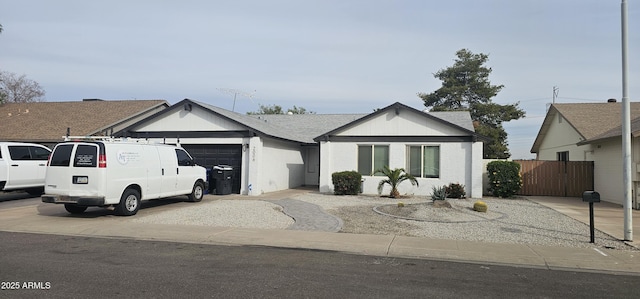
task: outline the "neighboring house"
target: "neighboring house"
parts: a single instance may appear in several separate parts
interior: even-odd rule
[[[0,141],[30,142],[44,144],[50,146],[62,141],[64,137],[68,133],[73,136],[108,135],[170,106],[165,100],[137,100],[107,101],[93,99],[89,100],[66,102],[6,103],[0,106]]]
[[[572,161],[594,161],[594,190],[600,193],[601,200],[619,204],[623,204],[623,168],[621,128],[622,116],[622,108],[621,103],[612,101],[604,103],[590,103],[552,104],[548,110],[540,130],[530,151],[537,154],[537,160]],[[633,205],[634,209],[640,209],[640,202],[638,198],[640,187],[640,148],[640,102],[631,102],[630,107],[632,126],[632,153]]]
[[[375,194],[380,177],[370,176],[374,168],[387,164],[392,168],[403,167],[419,177],[420,187],[401,184],[401,194],[431,195],[432,187],[456,183],[465,184],[467,196],[482,197],[482,143],[475,132],[468,112],[449,112],[427,113],[396,103],[371,114],[342,114],[244,115],[206,104],[186,99],[117,133],[117,136],[145,138],[168,143],[179,143],[193,155],[197,163],[209,168],[221,164],[233,166],[232,193],[254,195],[301,186],[319,186],[320,192],[330,192],[334,189],[330,179],[333,172],[349,170],[358,170],[365,174],[364,193]]]

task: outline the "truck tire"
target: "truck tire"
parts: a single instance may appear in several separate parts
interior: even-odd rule
[[[135,215],[138,211],[140,207],[141,203],[141,198],[140,194],[137,190],[129,188],[124,191],[122,195],[119,203],[116,207],[115,212],[117,215],[124,216],[130,216]]]
[[[189,199],[189,201],[196,202],[200,202],[202,199],[204,195],[204,185],[201,181],[197,181],[194,185],[191,194],[188,195]]]
[[[73,214],[80,214],[84,212],[87,208],[86,206],[79,206],[75,204],[64,204],[65,209],[70,213]]]

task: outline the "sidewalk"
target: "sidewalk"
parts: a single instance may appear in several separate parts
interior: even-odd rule
[[[0,231],[36,233],[92,237],[119,238],[235,246],[265,246],[336,251],[357,254],[377,256],[430,259],[476,263],[486,265],[499,264],[551,269],[576,270],[602,272],[611,272],[640,275],[640,252],[619,250],[552,247],[518,244],[503,244],[421,238],[390,235],[373,235],[287,230],[275,230],[135,223],[133,226],[127,217],[118,217],[105,214],[84,217],[70,216],[58,205],[41,204],[0,209]],[[531,198],[543,204],[557,208],[561,212],[574,215],[577,219],[584,216],[577,201],[567,202],[557,199]],[[615,220],[607,223],[607,214],[615,219],[616,209],[601,203],[595,211],[602,219],[596,218],[596,229],[610,228],[614,234],[617,229]],[[268,199],[282,198],[286,192],[277,196],[269,194]]]

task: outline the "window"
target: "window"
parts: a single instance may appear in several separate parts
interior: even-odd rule
[[[96,167],[98,158],[97,151],[98,147],[91,145],[78,145],[75,154],[74,163],[74,167]]]
[[[35,146],[9,146],[9,152],[12,160],[47,160],[50,153],[47,149]]]
[[[194,164],[191,157],[183,150],[177,149],[175,149],[178,161],[178,165],[181,166],[193,166]]]
[[[9,146],[9,152],[12,160],[16,161],[19,160],[31,160],[31,155],[28,146]]]
[[[358,172],[363,175],[367,175],[368,176],[374,174],[375,171],[389,165],[389,145],[358,145]]]
[[[40,147],[32,146],[30,147],[31,155],[33,160],[46,160],[49,158],[50,152],[49,150]]]
[[[567,151],[563,151],[565,152],[557,152],[557,161],[569,161],[569,152]]]
[[[68,167],[70,163],[72,148],[73,150],[73,145],[71,144],[67,144],[69,145],[61,145],[56,147],[52,155],[50,163],[50,166],[63,166]]]
[[[439,178],[440,162],[440,150],[439,146],[408,146],[407,161],[407,169],[408,173],[416,177],[433,178]]]

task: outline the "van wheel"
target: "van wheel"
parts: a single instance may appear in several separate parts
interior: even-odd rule
[[[190,201],[195,202],[200,202],[202,199],[204,195],[204,185],[201,181],[197,181],[194,185],[192,192],[192,193],[188,195]]]
[[[70,213],[73,214],[80,214],[84,212],[87,208],[86,206],[80,206],[73,204],[64,204],[65,209]]]
[[[127,216],[135,215],[138,211],[141,203],[140,194],[137,190],[131,189],[126,189],[122,195],[119,203],[116,207],[115,211],[116,215]]]

